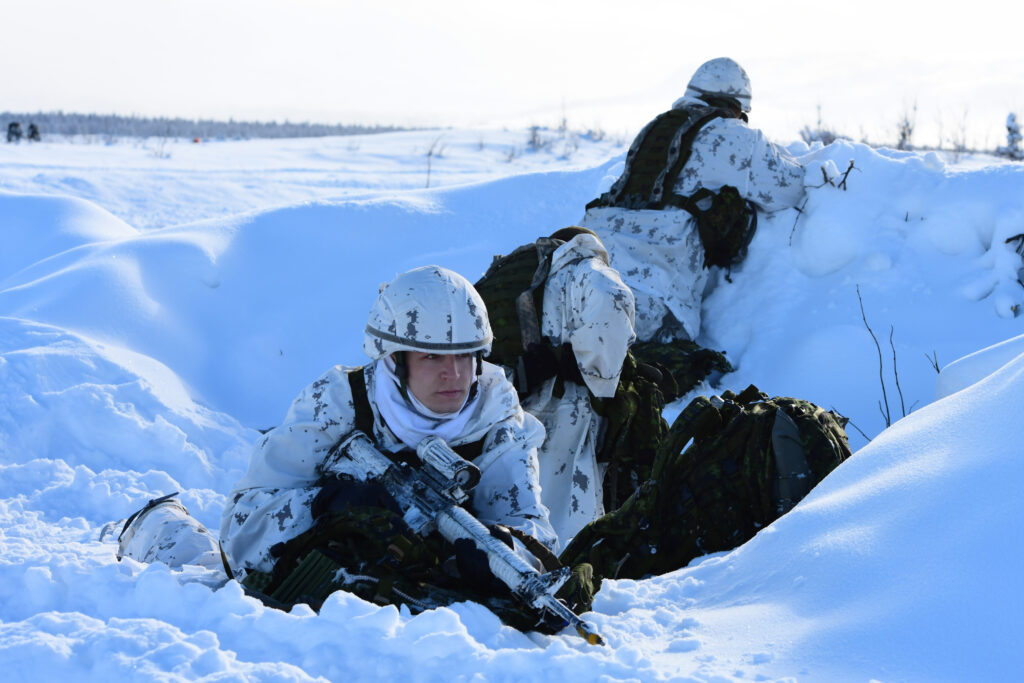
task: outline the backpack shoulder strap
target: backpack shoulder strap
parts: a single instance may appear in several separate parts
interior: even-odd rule
[[[541,320],[543,312],[543,300],[545,285],[550,273],[553,252],[563,243],[559,241],[547,238],[541,238],[535,242],[535,248],[537,252],[538,264],[528,288],[516,297],[516,303],[523,349],[527,348],[530,343],[538,343],[542,342],[541,325]]]
[[[666,166],[654,187],[658,194],[656,198],[652,196],[652,200],[659,203],[659,208],[669,205],[677,205],[674,201],[681,197],[672,190],[676,181],[692,154],[693,143],[697,135],[705,125],[718,118],[736,118],[731,112],[718,108],[712,108],[701,115],[689,124],[679,137],[677,152],[670,164]]]
[[[772,448],[774,454],[776,469],[776,475],[773,487],[773,499],[776,504],[778,514],[784,514],[794,507],[810,490],[813,484],[813,474],[809,465],[799,429],[796,424],[780,405],[776,410],[771,434]]]
[[[714,107],[694,105],[668,111],[661,114],[645,127],[633,142],[627,156],[623,173],[607,192],[588,204],[586,208],[613,206],[636,210],[643,209],[661,209],[669,205],[678,206],[679,197],[672,192],[676,179],[691,155],[693,140],[704,125],[714,119],[734,116],[730,111]]]
[[[364,366],[348,372],[348,376],[355,412],[355,427],[372,439],[373,433],[374,419],[372,409],[370,405],[366,388]]]

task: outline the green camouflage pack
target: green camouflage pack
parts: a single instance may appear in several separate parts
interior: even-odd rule
[[[623,173],[607,192],[586,205],[587,209],[598,207],[619,207],[629,210],[659,210],[672,206],[684,209],[693,216],[705,253],[703,267],[716,266],[730,268],[742,261],[756,229],[756,207],[743,198],[735,187],[726,185],[715,191],[704,187],[688,197],[674,192],[675,183],[691,155],[694,139],[704,125],[719,117],[731,118],[736,116],[729,110],[707,106],[689,106],[667,111],[655,118],[632,144],[627,156]]]
[[[660,445],[668,432],[668,425],[661,414],[666,402],[660,384],[664,381],[662,374],[649,366],[638,364],[632,354],[627,351],[615,396],[607,398],[591,397],[591,403],[596,413],[604,418],[603,438],[596,454],[597,462],[607,464],[603,482],[604,508],[610,510],[618,508],[642,482],[648,479]]]
[[[671,571],[687,565],[695,557],[740,546],[798,502],[816,484],[850,455],[844,417],[806,401],[785,397],[770,398],[752,386],[738,395],[726,391],[721,397],[698,397],[679,415],[659,449],[649,479],[620,507],[583,528],[559,557],[564,564],[587,563],[592,565],[597,578],[635,578]]]
[[[629,348],[638,363],[654,367],[660,374],[658,384],[666,403],[673,401],[687,393],[715,371],[724,374],[731,372],[733,368],[723,352],[706,349],[689,340],[674,340],[667,342],[650,340],[636,342]]]
[[[717,266],[729,269],[743,260],[756,230],[757,212],[752,203],[744,199],[735,187],[727,185],[714,192],[703,188],[687,199],[683,205],[694,217],[700,239],[705,250],[703,267]]]

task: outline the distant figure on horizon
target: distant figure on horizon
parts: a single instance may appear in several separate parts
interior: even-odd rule
[[[19,142],[23,134],[20,122],[10,122],[7,129],[7,143],[13,143]]]
[[[639,341],[696,340],[700,332],[701,306],[711,266],[729,268],[742,260],[755,229],[757,209],[770,212],[799,205],[804,195],[803,167],[781,147],[768,141],[760,130],[748,126],[752,89],[747,73],[731,58],[716,58],[701,65],[693,75],[683,96],[641,130],[628,152],[622,174],[609,190],[588,204],[580,224],[595,231],[608,249],[612,265],[634,291],[636,302],[636,330]]]
[[[28,127],[27,139],[31,141],[41,141],[41,135],[38,126],[34,123],[30,123]]]

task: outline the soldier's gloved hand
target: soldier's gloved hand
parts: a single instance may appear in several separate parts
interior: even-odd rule
[[[463,538],[454,542],[456,564],[461,578],[472,588],[490,594],[499,594],[507,592],[507,587],[491,572],[486,554],[471,540]],[[492,525],[488,527],[492,535],[514,549],[513,537],[505,528],[499,525]]]
[[[402,512],[395,500],[380,482],[372,481],[362,481],[332,477],[324,477],[319,482],[321,489],[311,503],[311,513],[314,520],[333,512],[344,512],[353,507],[373,507],[386,509],[400,516]]]
[[[560,349],[559,376],[565,381],[573,382],[577,384],[583,385],[584,383],[571,343],[565,342]]]
[[[549,344],[540,343],[530,343],[524,353],[523,360],[526,377],[527,391],[531,392],[546,380],[559,374],[560,365],[561,361]]]

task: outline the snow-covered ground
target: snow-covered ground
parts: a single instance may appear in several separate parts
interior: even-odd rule
[[[547,134],[550,145],[531,151],[527,131],[449,130],[307,140],[0,145],[0,666],[4,680],[608,680],[1011,681],[1024,671],[1022,512],[1024,369],[1022,258],[1007,239],[1024,232],[1024,167],[977,156],[953,166],[935,154],[878,151],[847,142],[816,149],[793,143],[816,185],[828,174],[836,185],[853,160],[846,184],[812,188],[805,209],[762,218],[747,260],[705,298],[705,344],[726,351],[738,370],[711,390],[756,384],[770,394],[804,397],[849,415],[854,454],[799,505],[738,550],[699,559],[686,569],[641,581],[607,581],[588,616],[609,644],[597,649],[570,635],[547,637],[513,631],[471,602],[414,616],[338,592],[318,615],[300,607],[288,614],[263,607],[233,584],[215,592],[161,566],[114,560],[115,545],[99,531],[152,498],[178,489],[194,516],[216,529],[226,490],[241,475],[259,430],[280,420],[296,392],[333,363],[360,364],[362,328],[378,284],[413,266],[436,262],[476,279],[495,255],[574,222],[621,165],[624,142]]]

